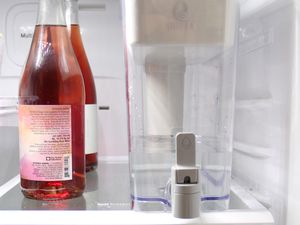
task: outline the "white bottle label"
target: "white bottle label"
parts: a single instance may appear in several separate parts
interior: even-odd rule
[[[85,154],[90,154],[97,153],[97,105],[95,104],[88,104],[86,105],[85,106]]]

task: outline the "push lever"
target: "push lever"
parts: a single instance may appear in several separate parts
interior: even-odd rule
[[[196,164],[196,139],[194,134],[190,133],[179,133],[176,137],[176,164],[172,168],[172,210],[174,217],[179,218],[194,218],[199,217],[200,213],[200,183],[199,170]]]

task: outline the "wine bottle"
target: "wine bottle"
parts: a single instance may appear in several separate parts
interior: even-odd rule
[[[65,9],[64,0],[40,0],[38,18],[29,55],[24,70],[19,89],[19,123],[21,188],[25,197],[42,200],[53,200],[73,198],[82,195],[85,185],[84,130],[84,116],[85,94],[83,77],[68,34],[64,13]]]
[[[78,60],[83,76],[85,87],[86,98],[85,111],[85,143],[86,165],[86,172],[91,171],[96,169],[98,164],[97,157],[97,98],[95,85],[93,76],[84,47],[81,36],[79,22],[79,11],[78,0],[66,0],[66,20],[69,33],[75,54]]]

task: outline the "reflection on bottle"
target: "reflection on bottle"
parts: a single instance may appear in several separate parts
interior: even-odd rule
[[[80,197],[67,200],[53,201],[39,201],[26,198],[23,198],[22,205],[22,209],[25,210],[86,210],[86,202],[85,198],[82,196]]]

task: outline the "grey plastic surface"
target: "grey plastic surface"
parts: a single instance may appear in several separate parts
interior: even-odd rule
[[[18,175],[19,171],[19,154],[18,147],[19,143],[18,138],[18,128],[16,127],[10,126],[0,126],[0,187],[14,177]]]

